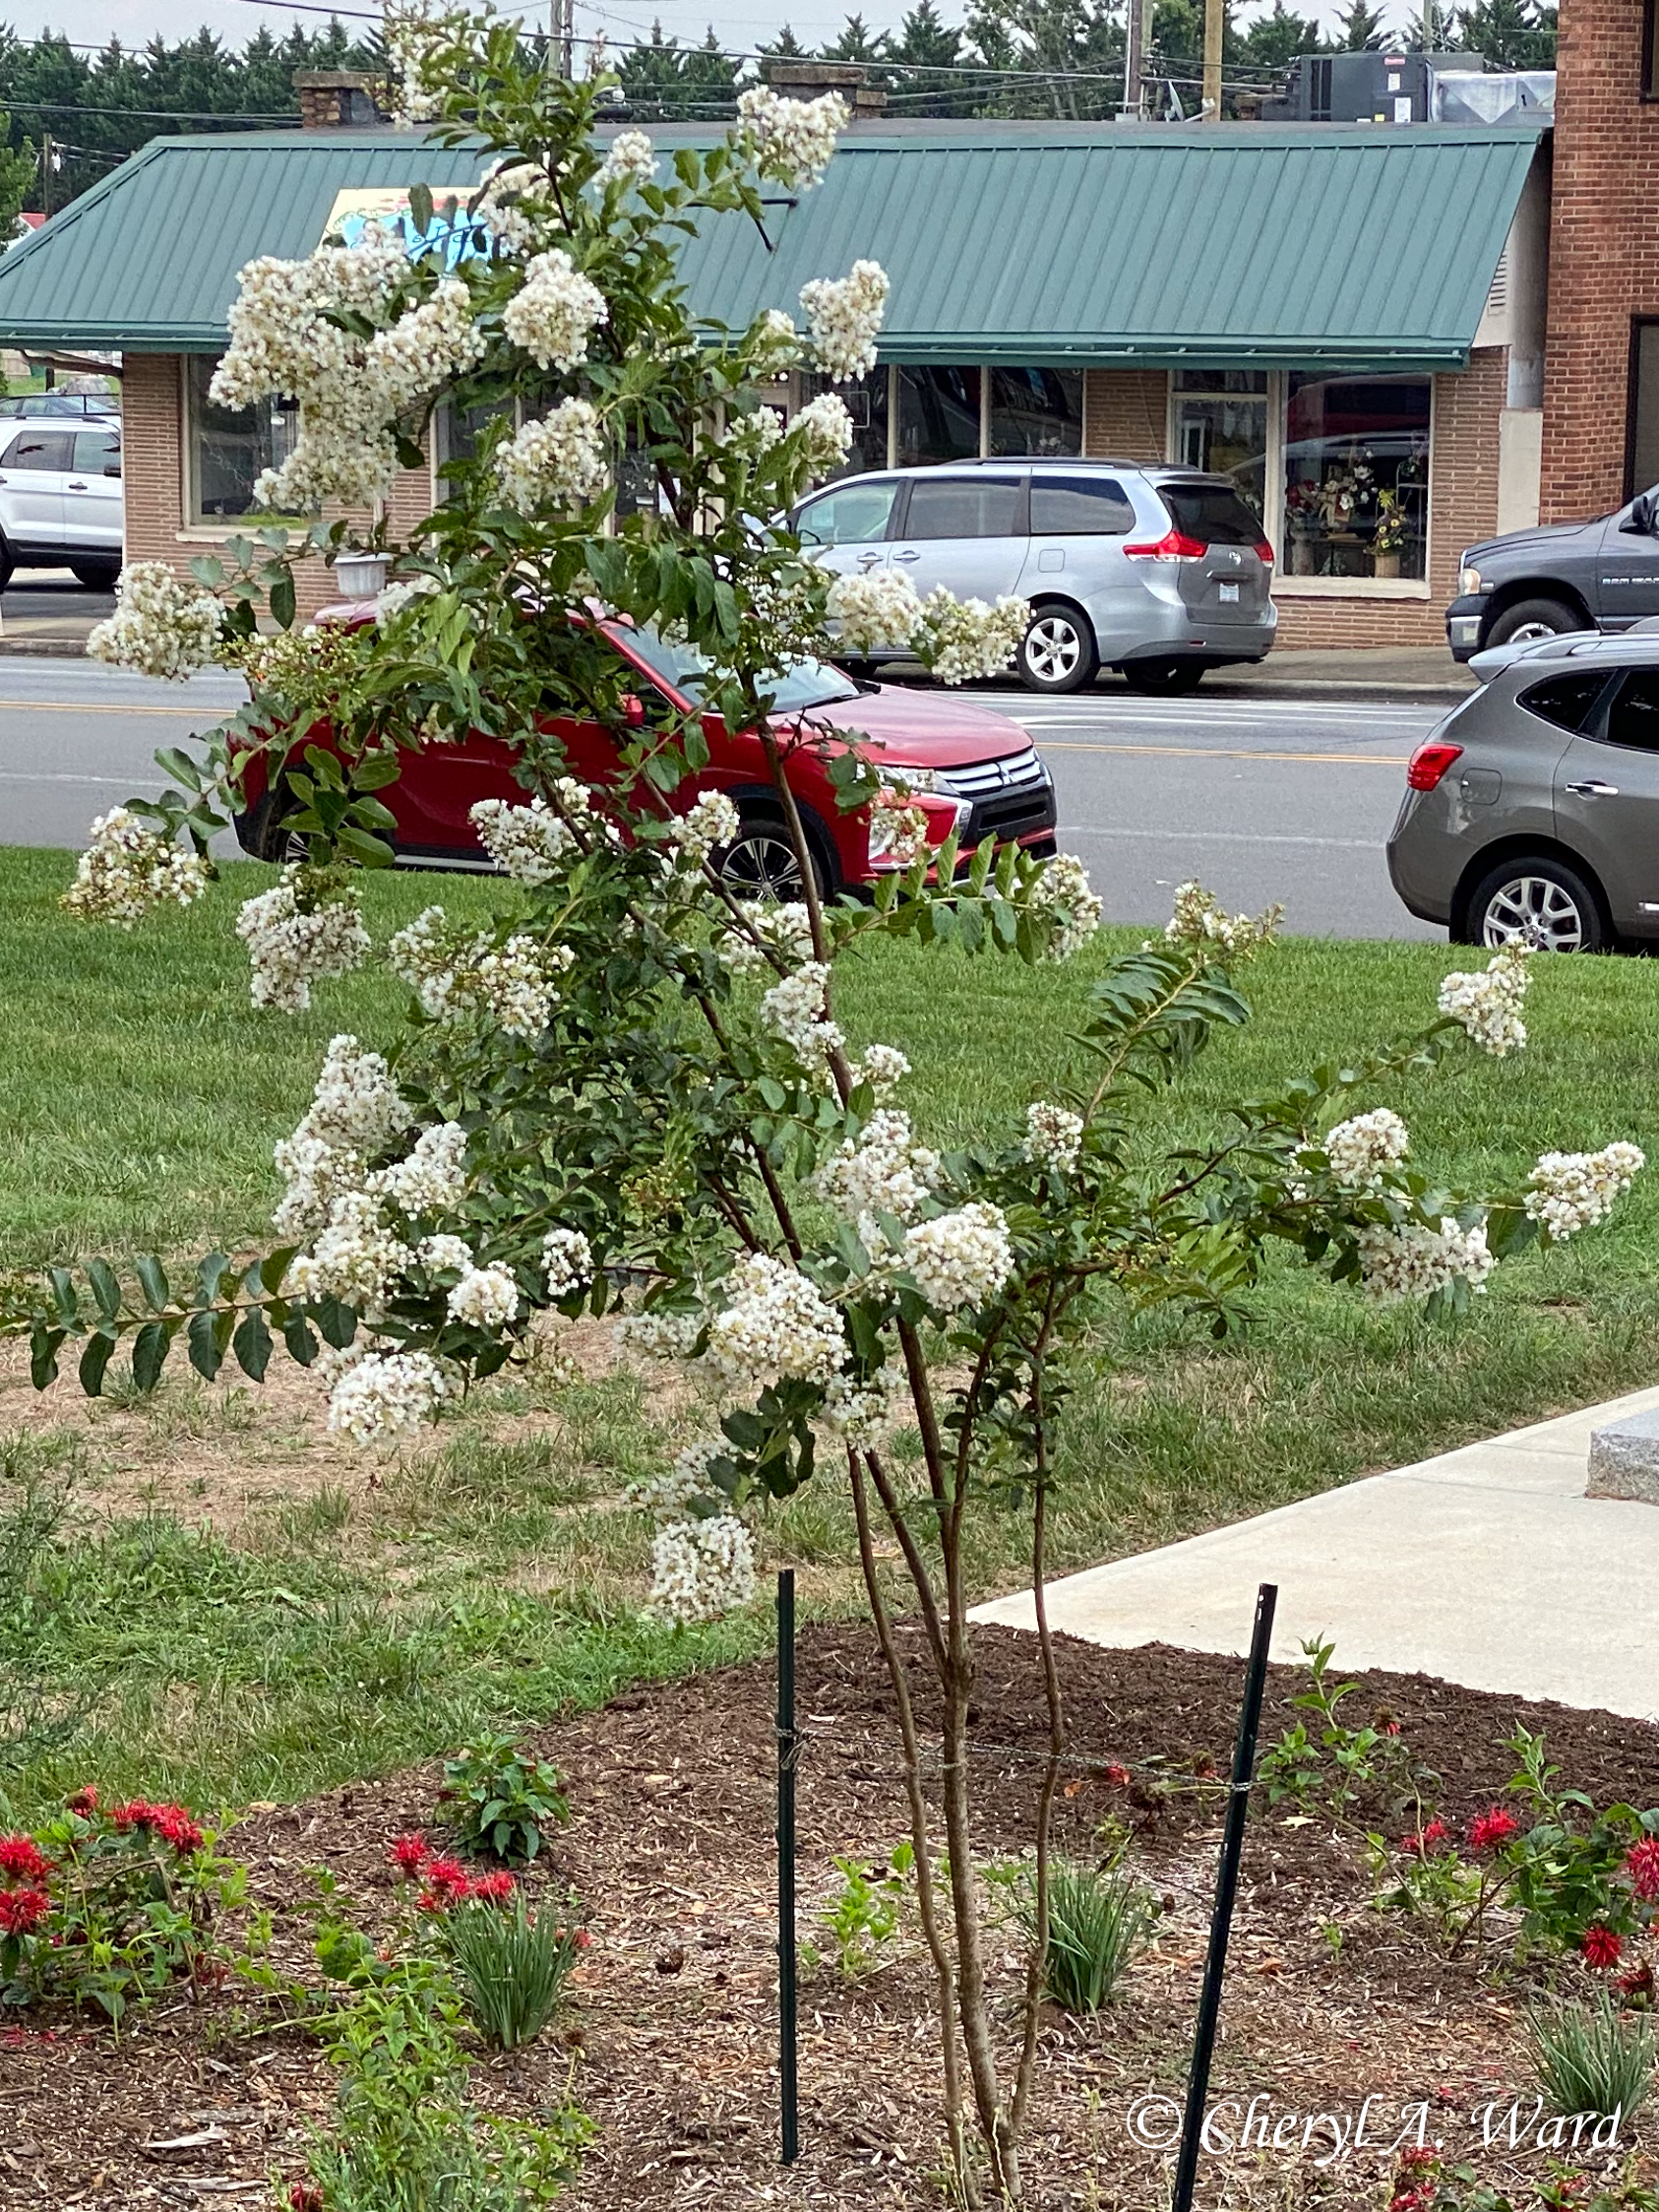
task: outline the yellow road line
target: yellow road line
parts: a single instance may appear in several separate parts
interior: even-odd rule
[[[1034,740],[1040,751],[1065,750],[1156,757],[1161,756],[1257,760],[1271,762],[1300,762],[1323,765],[1347,765],[1400,767],[1408,765],[1409,756],[1372,756],[1327,753],[1268,751],[1255,748],[1226,749],[1189,746],[1039,740]]]
[[[0,700],[0,714],[23,712],[54,711],[87,715],[143,715],[178,718],[207,714],[218,721],[234,709],[234,703],[215,707],[208,703],[175,707],[141,704],[122,705],[90,703]]]

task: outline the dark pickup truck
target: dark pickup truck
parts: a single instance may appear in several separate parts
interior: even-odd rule
[[[1529,528],[1470,546],[1460,559],[1459,593],[1445,612],[1447,639],[1454,659],[1464,663],[1483,648],[1575,631],[1621,632],[1645,617],[1659,615],[1659,491],[1642,493],[1617,512],[1588,522]]]

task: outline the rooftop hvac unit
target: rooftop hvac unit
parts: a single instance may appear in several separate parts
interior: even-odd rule
[[[1435,81],[1448,72],[1462,77],[1482,74],[1483,57],[1472,53],[1440,54],[1365,51],[1325,56],[1300,56],[1291,66],[1281,97],[1263,100],[1260,111],[1262,121],[1421,123],[1434,119]]]

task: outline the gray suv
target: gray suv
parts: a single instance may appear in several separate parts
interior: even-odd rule
[[[1487,648],[1584,631],[1624,632],[1643,618],[1659,614],[1659,492],[1643,493],[1619,510],[1583,522],[1536,526],[1469,546],[1461,556],[1458,593],[1445,612],[1447,639],[1454,659],[1465,662]]]
[[[1192,469],[1075,460],[968,461],[846,477],[801,503],[789,520],[813,559],[838,574],[899,569],[922,595],[942,584],[961,598],[1019,594],[1032,602],[1032,619],[1016,659],[1021,679],[1038,692],[1070,693],[1090,685],[1102,664],[1118,668],[1137,692],[1165,695],[1192,690],[1207,668],[1263,658],[1273,642],[1277,616],[1270,594],[1272,552],[1256,518],[1228,478]],[[902,658],[899,647],[872,658]]]
[[[1453,940],[1495,947],[1517,940],[1546,951],[1599,951],[1626,941],[1659,940],[1659,636],[1579,636],[1532,643],[1493,669],[1488,682],[1437,725],[1411,759],[1407,792],[1386,847],[1391,880],[1407,907],[1420,918],[1446,925]]]

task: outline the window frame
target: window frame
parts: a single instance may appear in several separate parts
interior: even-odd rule
[[[1037,493],[1052,490],[1062,479],[1052,463],[1046,463],[1041,471],[1032,473],[1027,480],[1027,535],[1033,538],[1116,538],[1132,536],[1137,526],[1133,498],[1119,476],[1081,476],[1081,482],[1089,487],[1084,497],[1095,497],[1103,502],[1109,490],[1127,518],[1120,527],[1109,529],[1070,530],[1052,525],[1038,528],[1035,511]]]
[[[1654,0],[1644,0],[1639,66],[1638,98],[1644,104],[1659,100],[1659,86],[1655,82],[1655,74],[1659,64],[1659,11]]]
[[[241,516],[206,517],[199,512],[200,478],[197,449],[197,420],[190,366],[197,359],[218,359],[220,355],[196,352],[179,354],[180,502],[180,539],[219,543],[243,530],[266,525],[289,523],[303,525],[317,519],[317,515],[279,515],[253,508]]]
[[[61,422],[45,418],[24,418],[0,451],[0,466],[12,468],[25,475],[47,474],[68,475],[74,473],[73,455],[75,433]],[[12,447],[31,435],[41,439],[62,438],[66,444],[68,457],[61,465],[32,465],[9,459]]]
[[[1639,492],[1650,487],[1634,483],[1637,437],[1637,416],[1642,332],[1647,329],[1659,329],[1659,314],[1631,314],[1627,376],[1627,394],[1622,507]],[[1649,14],[1651,18],[1655,0],[1649,0]],[[1647,96],[1659,99],[1659,93]]]
[[[970,483],[1014,482],[1015,493],[1013,525],[1008,532],[992,533],[994,537],[1029,537],[1029,466],[1000,460],[999,466],[986,471],[981,462],[970,463],[959,480]],[[889,542],[897,542],[911,538],[910,522],[911,497],[916,486],[950,474],[952,468],[963,468],[963,463],[915,464],[913,473],[901,477],[901,496],[894,509],[899,523]],[[917,538],[918,543],[967,542],[959,537]]]
[[[1652,758],[1659,757],[1659,744],[1648,746],[1630,743],[1612,734],[1613,716],[1628,686],[1639,676],[1659,681],[1659,662],[1618,666],[1608,671],[1609,680],[1591,711],[1573,736],[1589,739],[1617,752]]]

